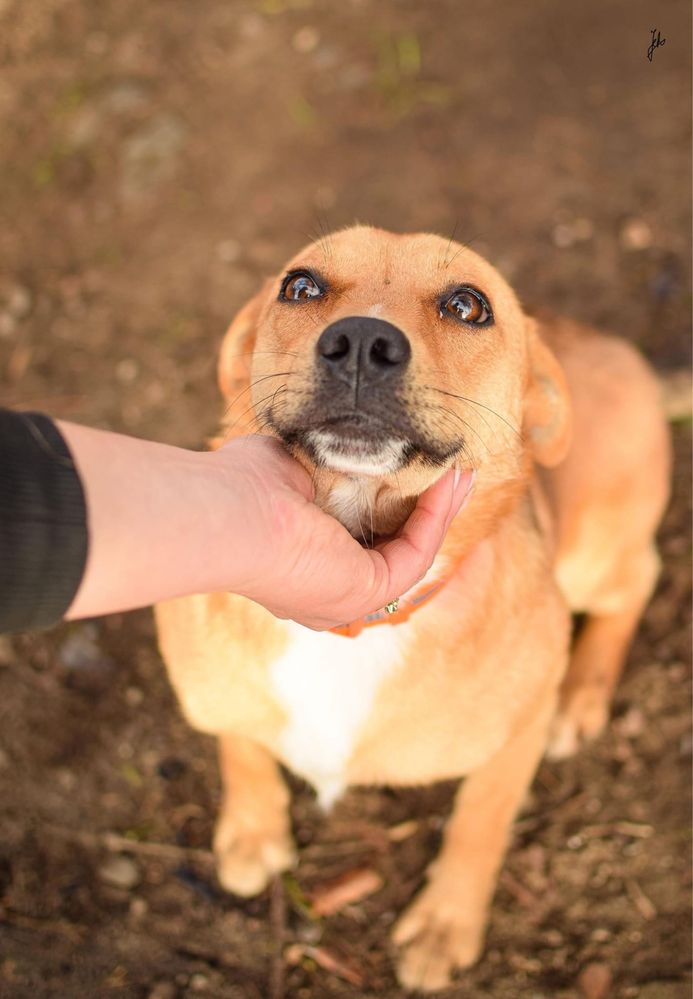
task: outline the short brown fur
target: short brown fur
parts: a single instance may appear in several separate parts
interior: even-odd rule
[[[225,437],[258,429],[281,437],[303,417],[315,387],[315,342],[327,325],[347,316],[377,314],[406,333],[414,351],[402,394],[423,435],[443,445],[465,438],[448,462],[435,466],[416,455],[407,467],[381,477],[374,495],[374,533],[384,536],[400,527],[419,495],[449,465],[475,469],[474,493],[449,531],[441,552],[457,570],[437,597],[410,618],[402,663],[382,683],[345,769],[347,783],[409,784],[466,776],[426,886],[400,920],[393,936],[401,951],[397,970],[403,986],[427,990],[440,988],[480,953],[487,913],[513,819],[546,746],[564,756],[601,731],[632,634],[657,578],[658,562],[653,537],[668,498],[669,442],[654,375],[630,345],[565,320],[527,317],[508,285],[491,265],[467,248],[427,234],[399,236],[366,226],[343,230],[303,249],[286,268],[313,268],[328,281],[328,293],[317,302],[278,302],[281,276],[270,280],[234,321],[221,348],[220,383],[229,404]],[[286,791],[274,759],[282,759],[281,733],[287,719],[270,683],[270,667],[290,642],[287,624],[240,597],[218,594],[174,601],[156,609],[162,651],[186,715],[194,726],[220,736],[222,775],[227,788],[215,839],[221,882],[242,895],[262,890],[271,875],[294,863]],[[490,328],[469,329],[438,312],[436,293],[457,283],[482,289],[492,303],[495,322]],[[344,473],[317,467],[309,452],[293,442],[292,453],[315,477],[317,503],[336,513],[334,495]],[[588,615],[568,668],[570,611]]]

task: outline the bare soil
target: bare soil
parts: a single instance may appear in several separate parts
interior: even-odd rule
[[[683,0],[660,5],[645,0],[464,4],[448,0],[350,0],[339,5],[320,0],[100,0],[0,0],[0,403],[197,448],[214,429],[221,408],[213,371],[220,337],[233,312],[312,234],[360,219],[400,231],[433,230],[465,240],[500,266],[527,303],[547,306],[629,337],[664,372],[690,361],[690,14]],[[143,611],[1,640],[0,649],[0,996],[258,999],[398,999],[387,935],[436,848],[453,789],[354,790],[325,818],[307,788],[295,783],[294,825],[302,856],[296,877],[251,902],[230,897],[216,883],[209,849],[219,787],[212,741],[191,731],[181,719],[158,656],[150,613]],[[664,572],[632,651],[608,733],[571,762],[543,765],[517,828],[494,906],[485,955],[448,995],[500,999],[681,999],[690,995],[690,420],[672,426],[676,452],[673,499],[660,535]],[[336,875],[362,866],[381,873],[383,889],[320,922],[306,914],[303,896]],[[647,58],[653,26],[667,41]]]

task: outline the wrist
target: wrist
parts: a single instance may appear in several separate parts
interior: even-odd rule
[[[227,485],[222,497],[211,454],[201,453],[68,424],[60,424],[74,457],[86,494],[89,546],[84,576],[68,614],[69,618],[102,614],[144,606],[157,601],[212,589],[218,584],[221,555],[214,542],[224,506],[232,505],[232,492]]]

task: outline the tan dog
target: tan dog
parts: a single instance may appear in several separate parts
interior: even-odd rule
[[[354,637],[309,631],[235,595],[219,594],[172,601],[156,609],[161,647],[184,711],[194,727],[219,736],[224,797],[215,837],[219,876],[226,888],[244,896],[262,891],[271,876],[295,863],[286,790],[276,760],[311,782],[326,805],[353,784],[408,785],[466,776],[426,886],[397,923],[393,939],[402,949],[397,973],[406,988],[438,989],[479,956],[490,901],[515,815],[548,744],[562,756],[601,731],[631,637],[658,575],[658,558],[652,539],[668,497],[669,444],[654,375],[630,345],[562,320],[541,324],[524,313],[511,289],[492,266],[470,250],[432,235],[396,235],[370,227],[355,227],[304,248],[236,317],[221,348],[220,381],[230,407],[229,434],[258,430],[276,435],[314,475],[318,503],[367,543],[402,526],[418,495],[450,466],[474,473],[472,494],[451,528],[431,571],[399,612]],[[587,614],[567,672],[571,610]]]

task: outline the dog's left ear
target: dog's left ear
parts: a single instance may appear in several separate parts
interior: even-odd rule
[[[527,318],[529,375],[524,404],[524,432],[529,443],[535,460],[546,467],[552,467],[560,463],[567,453],[572,437],[572,418],[570,397],[566,377],[555,356],[541,338],[539,324],[533,319]]]

